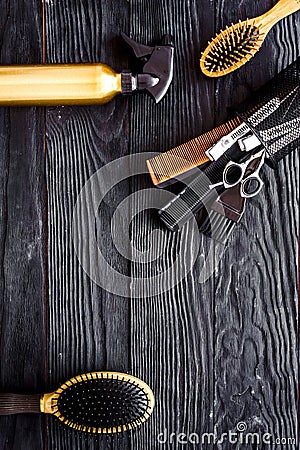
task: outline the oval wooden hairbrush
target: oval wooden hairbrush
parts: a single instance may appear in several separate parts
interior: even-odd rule
[[[258,17],[234,24],[222,31],[209,43],[200,60],[200,66],[203,73],[210,77],[220,77],[235,71],[250,60],[260,48],[269,31],[277,22],[300,9],[300,0],[280,0],[272,9],[263,15]]]
[[[154,396],[152,391],[146,383],[130,375],[116,372],[92,372],[83,375],[79,375],[67,381],[53,393],[41,395],[0,394],[0,415],[7,415],[23,413],[46,413],[54,415],[63,423],[73,429],[84,432],[95,434],[108,434],[131,430],[146,421],[154,409]]]

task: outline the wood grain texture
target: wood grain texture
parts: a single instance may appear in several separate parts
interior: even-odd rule
[[[266,189],[262,196],[249,204],[246,216],[231,239],[230,244],[214,277],[204,285],[198,285],[199,268],[196,263],[194,271],[187,281],[168,293],[147,301],[132,300],[132,366],[136,374],[147,379],[154,388],[157,399],[157,407],[152,419],[140,435],[133,437],[133,449],[174,448],[233,448],[231,443],[195,445],[178,443],[171,433],[196,433],[200,438],[202,433],[215,431],[219,439],[223,433],[234,432],[238,423],[244,421],[250,432],[271,433],[274,438],[295,438],[296,430],[297,337],[296,271],[298,224],[298,200],[299,160],[296,154],[285,161],[278,172],[265,173]],[[214,30],[239,19],[258,15],[272,6],[269,2],[233,2],[215,1],[215,11],[203,1],[200,6],[190,1],[174,7],[173,3],[157,7],[156,3],[131,8],[133,32],[157,37],[157,28],[169,26],[176,37],[177,69],[173,86],[163,104],[153,110],[147,105],[147,113],[139,98],[133,109],[132,152],[146,142],[145,148],[162,151],[194,136],[214,124],[218,124],[226,118],[227,108],[244,100],[252,90],[260,86],[299,55],[296,31],[299,27],[299,16],[286,19],[270,35],[260,53],[246,66],[230,76],[214,81],[195,76],[190,64],[200,48],[204,48],[206,39],[202,38],[198,25],[205,23],[205,32],[214,35]],[[155,226],[152,216],[143,214],[136,221],[133,235],[136,246],[145,241]],[[178,244],[177,237],[165,231],[152,251],[164,247],[164,265],[160,269],[171,263],[173,254]],[[154,131],[154,136],[144,136],[137,132],[143,123]],[[133,275],[148,276],[149,268],[133,268]],[[273,446],[259,445],[255,448],[285,448],[284,441]],[[168,431],[160,438],[166,443],[159,445],[157,438],[164,430]],[[238,444],[234,448],[253,448],[253,445]],[[203,240],[200,253],[209,245]],[[170,134],[179,138],[179,142],[170,140]],[[170,20],[170,16],[180,18],[180,22]],[[176,111],[178,97],[181,109]],[[193,29],[193,40],[188,36]],[[193,98],[189,96],[193,86]],[[189,243],[193,246],[193,234]],[[292,442],[289,448],[297,448]],[[198,23],[191,22],[196,16]],[[212,109],[207,106],[208,98]]]
[[[81,267],[77,258],[72,239],[72,219],[77,196],[87,180],[106,163],[127,153],[128,101],[123,98],[99,107],[48,108],[46,116],[47,155],[46,162],[46,177],[48,201],[48,256],[49,278],[49,389],[53,388],[72,376],[94,370],[113,370],[123,372],[128,370],[128,329],[128,302],[103,290],[90,280]],[[46,62],[77,62],[100,61],[110,65],[117,70],[127,66],[127,56],[120,41],[119,32],[127,29],[127,4],[121,1],[111,2],[74,2],[70,0],[62,2],[48,2],[45,6],[46,28]],[[50,418],[48,424],[48,448],[57,450],[86,449],[115,449],[128,447],[128,438],[88,438],[64,429],[57,421]],[[115,208],[123,194],[122,189],[116,189],[108,201],[100,205],[102,227],[98,232],[104,238],[99,244],[112,265],[116,265],[126,273],[128,269],[127,261],[122,261],[111,246],[109,225]],[[88,220],[84,209],[81,219],[84,224]],[[128,190],[125,184],[123,191]]]
[[[239,422],[245,422],[248,432],[270,433],[274,439],[296,438],[297,396],[297,279],[296,263],[299,228],[298,218],[299,186],[299,154],[293,154],[280,164],[278,171],[265,170],[264,177],[266,188],[260,196],[249,204],[246,215],[235,233],[220,265],[219,274],[216,278],[215,331],[214,344],[215,364],[215,422],[218,434],[236,430]],[[298,32],[300,21],[299,14],[282,21],[269,35],[262,49],[252,61],[227,82],[220,80],[216,111],[221,111],[224,101],[230,105],[236,101],[236,85],[243,78],[245,88],[261,86],[300,54]],[[267,444],[265,448],[284,449],[284,441],[279,441],[273,447]],[[259,5],[258,13],[272,6],[268,1]],[[220,17],[225,9],[224,2],[219,2]],[[254,448],[240,443],[236,449]],[[296,449],[296,443],[291,441],[288,448]],[[236,1],[234,11],[239,10],[240,2]],[[231,445],[227,443],[221,447],[230,449]],[[241,100],[241,90],[238,94]]]
[[[134,222],[132,234],[134,245],[144,250],[148,244],[148,237],[155,228],[159,228],[160,236],[152,242],[151,255],[162,253],[161,257],[153,264],[132,264],[132,277],[148,277],[153,273],[162,272],[173,266],[172,276],[176,279],[178,275],[174,266],[175,255],[179,254],[182,267],[187,266],[193,249],[200,253],[193,272],[173,289],[151,298],[131,299],[131,330],[132,370],[138,376],[143,378],[153,387],[157,404],[152,418],[132,440],[132,449],[184,448],[171,438],[171,434],[213,432],[213,421],[210,415],[213,407],[213,313],[214,309],[212,280],[201,286],[198,281],[203,255],[207,253],[209,244],[200,237],[200,244],[196,244],[196,237],[191,230],[187,231],[186,239],[182,239],[185,233],[172,234],[161,227],[155,219],[155,212],[139,214]],[[209,80],[207,84],[202,84],[198,63],[201,48],[214,30],[214,9],[211,2],[202,1],[172,2],[158,2],[133,3],[131,7],[131,28],[133,35],[143,36],[144,41],[160,38],[162,34],[169,33],[174,36],[175,50],[175,73],[172,85],[164,100],[156,107],[150,100],[137,98],[133,101],[131,125],[131,153],[146,150],[161,152],[188,140],[213,126],[214,116],[214,84]],[[150,178],[135,182],[134,189],[151,188]],[[133,206],[132,217],[135,210],[146,205],[145,196],[141,195]],[[162,193],[158,189],[157,194],[159,202]],[[152,132],[141,133],[142,128]],[[205,27],[200,25],[205,22]]]
[[[42,110],[35,108],[0,108],[0,212],[1,216],[0,231],[0,388],[1,392],[43,392],[44,384],[44,229],[43,223],[44,199],[44,170],[43,139],[44,119]],[[1,3],[0,32],[0,64],[41,62],[42,24],[41,6],[32,1],[9,1]],[[39,415],[20,415],[0,418],[0,448],[4,450],[39,450],[43,448],[42,427],[43,422]]]
[[[119,37],[120,31],[129,31],[134,39],[147,44],[159,40],[165,32],[172,34],[176,45],[174,80],[166,96],[158,106],[146,95],[117,99],[106,105],[96,107],[18,108],[0,110],[0,209],[2,220],[0,226],[0,389],[30,392],[50,391],[71,376],[91,370],[128,371],[148,382],[156,395],[156,407],[151,419],[132,435],[92,439],[65,429],[55,420],[35,416],[0,418],[0,450],[82,450],[231,449],[282,450],[286,448],[297,449],[295,444],[254,445],[236,444],[195,444],[203,433],[236,431],[238,422],[244,422],[250,432],[271,433],[274,437],[291,438],[296,434],[297,337],[297,275],[296,271],[299,200],[299,156],[295,153],[282,162],[278,171],[264,171],[265,191],[249,204],[245,216],[231,238],[220,265],[212,277],[204,283],[198,283],[204,260],[212,246],[212,265],[220,249],[209,240],[188,226],[183,233],[173,234],[161,228],[153,208],[147,209],[149,187],[158,205],[164,200],[161,191],[155,191],[147,174],[115,186],[102,202],[96,222],[99,246],[111,266],[132,278],[130,298],[121,298],[104,290],[91,281],[78,262],[72,240],[72,217],[78,194],[85,183],[100,167],[124,155],[150,151],[160,152],[182,143],[212,128],[227,117],[227,108],[240,102],[299,55],[300,14],[285,19],[271,31],[262,49],[252,61],[234,74],[219,80],[205,79],[199,71],[199,58],[209,39],[224,25],[264,13],[275,1],[208,0],[164,1],[49,1],[44,1],[45,41],[42,36],[42,2],[12,0],[4,3],[0,20],[0,64],[41,62],[43,47],[47,63],[103,61],[117,70],[128,67],[128,50]],[[127,211],[133,219],[128,233],[133,246],[154,262],[129,261],[119,253],[111,239],[111,220],[118,204],[132,192]],[[173,261],[179,256],[182,268],[187,271],[194,251],[199,254],[192,270],[176,287],[168,288],[180,274]],[[171,267],[170,276],[160,282],[161,294],[151,296],[150,279]],[[192,435],[194,443],[180,444],[177,440],[180,433]],[[81,223],[87,223],[88,213],[83,207],[80,213]],[[138,284],[138,277],[150,280],[142,290]],[[104,279],[110,276],[105,270],[101,275]],[[17,358],[10,356],[17,348]]]

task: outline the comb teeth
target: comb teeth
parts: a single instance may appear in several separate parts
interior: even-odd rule
[[[209,160],[205,152],[220,139],[239,126],[243,122],[237,116],[235,118],[196,138],[157,156],[147,161],[147,166],[154,184],[164,186],[170,183],[175,176],[179,180],[190,174],[190,171],[209,161]]]
[[[202,210],[211,204],[215,199],[217,192],[215,189],[210,189],[210,185],[218,183],[222,180],[222,176],[224,168],[229,161],[231,157],[226,151],[219,159],[213,162],[199,175],[180,193],[175,197],[163,208],[159,212],[160,218],[171,231],[175,231],[179,229],[188,221],[192,218],[192,213]]]
[[[231,72],[240,67],[252,58],[259,49],[263,40],[262,35],[259,31],[259,25],[256,25],[254,21],[250,21],[247,19],[246,21],[238,23],[221,31],[208,46],[204,52],[201,59],[201,68],[204,73],[209,76],[221,76]]]
[[[201,232],[222,244],[225,245],[234,229],[237,223],[213,210],[211,210],[207,218],[203,223],[200,229]]]

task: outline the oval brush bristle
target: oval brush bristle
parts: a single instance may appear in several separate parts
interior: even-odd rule
[[[209,44],[202,56],[200,60],[200,66],[203,73],[210,77],[220,77],[236,70],[252,58],[259,49],[263,41],[262,35],[259,31],[259,25],[256,25],[254,20],[246,20],[246,21],[238,23],[221,31]]]
[[[53,413],[63,423],[76,430],[94,434],[107,434],[127,431],[143,423],[150,415],[153,409],[154,403],[154,398],[151,389],[146,384],[139,380],[126,374],[114,374],[107,372],[96,372],[88,374],[81,375],[70,380],[63,385],[56,392],[56,398],[53,402]]]

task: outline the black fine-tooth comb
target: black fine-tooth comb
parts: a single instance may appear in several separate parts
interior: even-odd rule
[[[26,395],[6,393],[0,394],[0,415],[8,415],[24,413],[45,413],[53,415],[59,419],[62,423],[75,430],[93,434],[110,434],[131,430],[146,421],[152,413],[154,406],[154,394],[148,385],[139,379],[127,374],[115,372],[92,372],[79,375],[67,381],[53,393],[41,395]]]

